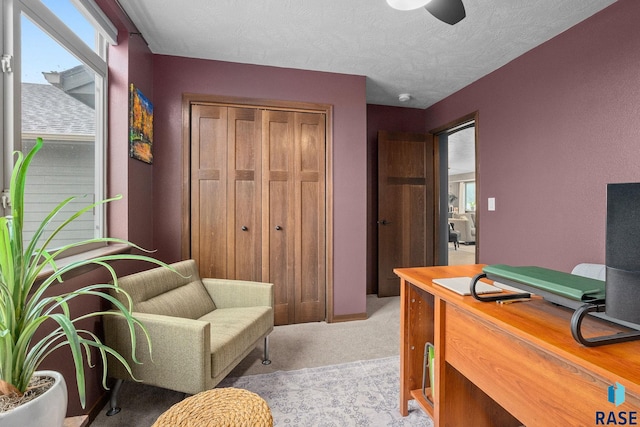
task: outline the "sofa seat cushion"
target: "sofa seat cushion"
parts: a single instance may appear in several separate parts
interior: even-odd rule
[[[268,306],[219,308],[214,311],[198,318],[211,324],[211,365],[212,377],[217,376],[248,348],[264,335],[271,330],[273,323],[273,315],[272,308]]]

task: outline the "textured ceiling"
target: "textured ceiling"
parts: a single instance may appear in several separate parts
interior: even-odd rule
[[[456,175],[469,173],[475,171],[475,127],[466,127],[464,129],[448,135],[447,146],[448,175]]]
[[[367,102],[373,104],[426,108],[615,2],[611,0],[464,0],[467,17],[454,27],[437,20],[424,9],[403,12],[390,8],[384,0],[118,0],[121,5],[141,32],[153,53],[253,64],[360,75],[367,76]],[[401,93],[411,93],[409,102],[400,103],[397,96]]]

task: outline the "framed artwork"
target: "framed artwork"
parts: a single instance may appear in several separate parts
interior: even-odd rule
[[[130,157],[140,160],[149,164],[153,164],[153,104],[143,95],[141,91],[132,84],[130,86],[129,131],[129,153]]]

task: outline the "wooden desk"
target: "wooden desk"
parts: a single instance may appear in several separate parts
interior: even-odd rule
[[[569,325],[572,311],[549,303],[536,296],[530,301],[505,305],[477,301],[470,296],[461,296],[432,283],[432,279],[465,276],[472,277],[481,271],[482,265],[467,266],[404,268],[393,270],[401,279],[401,321],[400,406],[402,415],[408,415],[408,401],[414,399],[433,419],[436,426],[519,426],[524,424],[528,427],[613,425],[610,417],[615,415],[618,425],[622,424],[620,416],[626,417],[626,425],[640,425],[640,342],[629,342],[593,348],[583,347],[572,338]],[[424,344],[428,341],[435,345],[435,398],[432,407],[421,395]],[[582,325],[586,336],[619,331],[619,327],[590,317]],[[618,407],[608,401],[608,388],[617,382],[626,387],[626,401]],[[636,412],[634,423],[629,422],[630,411]],[[596,417],[603,417],[604,422],[596,424]]]

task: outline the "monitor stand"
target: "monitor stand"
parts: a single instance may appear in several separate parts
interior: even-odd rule
[[[539,295],[549,302],[575,310],[571,320],[571,331],[575,340],[584,346],[592,347],[629,341],[640,340],[640,325],[613,318],[605,314],[605,299],[597,299],[587,302],[574,300],[519,280],[517,281],[494,274],[480,273],[471,280],[470,290],[475,299],[483,302],[505,300],[518,298],[529,297],[530,293]],[[582,322],[587,313],[602,319],[634,330],[629,332],[622,332],[604,336],[587,338],[583,336],[581,330]],[[476,283],[484,278],[502,283],[529,293],[516,293],[500,296],[480,296],[475,290]]]
[[[597,337],[587,338],[582,335],[581,330],[582,321],[588,313],[603,313],[605,310],[605,304],[584,304],[575,311],[571,320],[571,331],[575,340],[587,347],[592,347],[616,343],[638,340],[640,339],[640,331],[635,330],[630,332],[624,332]],[[628,327],[629,323],[613,319],[605,315],[606,316],[598,316],[615,323],[623,325]],[[633,325],[638,329],[640,325]]]

